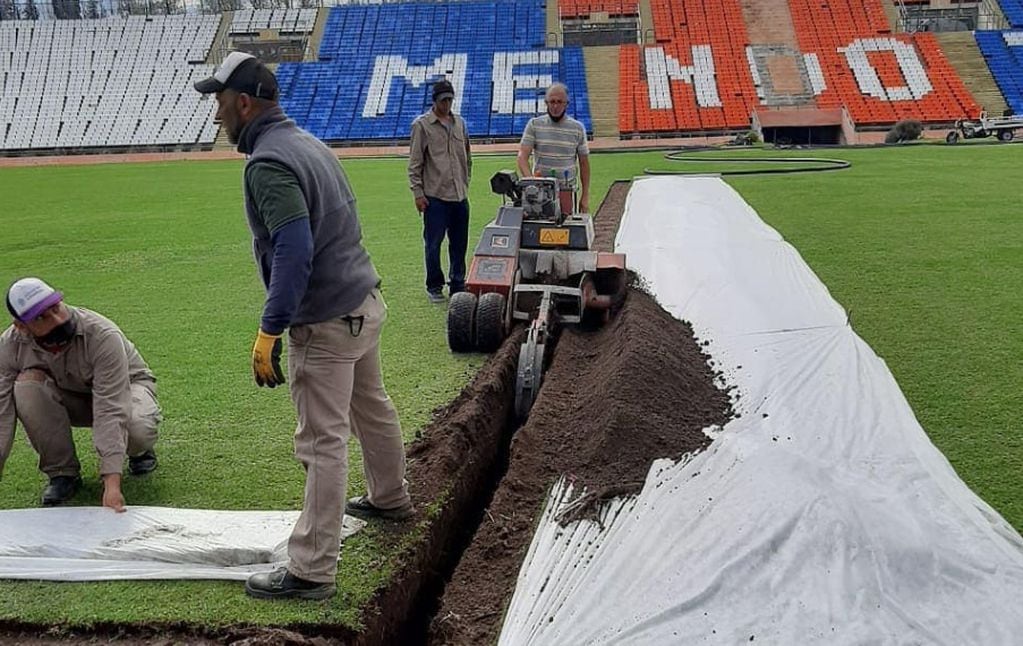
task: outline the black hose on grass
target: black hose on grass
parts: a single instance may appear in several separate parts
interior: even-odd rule
[[[698,157],[690,156],[687,151],[676,151],[665,155],[664,158],[670,161],[709,163],[752,163],[785,164],[815,164],[811,166],[795,168],[770,168],[751,170],[723,170],[712,174],[723,176],[773,174],[785,174],[815,172],[825,172],[841,170],[849,168],[852,164],[847,160],[823,158],[779,157],[766,157],[762,158],[748,157]],[[655,169],[645,168],[644,173],[648,175],[674,175],[687,176],[706,175],[709,173],[698,171],[681,171],[666,169]]]

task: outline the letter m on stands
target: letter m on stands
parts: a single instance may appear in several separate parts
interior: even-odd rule
[[[722,107],[716,84],[714,62],[710,45],[696,45],[691,48],[693,64],[688,66],[683,65],[675,58],[665,53],[663,47],[649,47],[645,49],[646,72],[650,105],[651,109],[673,109],[671,89],[671,81],[680,81],[693,85],[697,104],[702,108]]]
[[[406,57],[394,55],[385,55],[377,56],[374,63],[374,68],[362,114],[362,118],[373,118],[386,114],[392,83],[395,78],[399,78],[416,88],[426,82],[445,77],[452,82],[455,90],[455,98],[453,102],[452,111],[459,114],[468,60],[468,54],[460,54],[446,54],[436,59],[432,65],[417,66],[409,64]]]

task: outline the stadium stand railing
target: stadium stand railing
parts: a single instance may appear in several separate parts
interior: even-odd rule
[[[271,65],[286,61],[300,62],[309,59],[309,41],[316,25],[318,13],[317,9],[243,9],[234,11],[226,31],[226,37],[222,42],[228,49],[243,51],[259,57],[266,63]]]
[[[3,94],[0,98],[0,150],[29,150],[197,145],[212,144],[217,130],[212,118],[216,103],[202,100],[191,83],[212,73],[213,67],[204,63],[219,23],[219,17],[174,15],[90,20],[0,21],[0,72],[3,82]]]
[[[318,9],[241,9],[234,11],[230,25],[229,34],[235,36],[246,34],[257,34],[265,30],[271,30],[276,31],[283,35],[288,34],[307,34],[311,32],[315,23]]]
[[[559,14],[562,19],[574,19],[587,18],[594,14],[601,13],[606,14],[610,17],[639,15],[639,0],[559,0],[558,4]]]

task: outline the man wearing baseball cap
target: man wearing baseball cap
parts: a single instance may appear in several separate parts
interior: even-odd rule
[[[417,118],[412,124],[408,176],[416,207],[423,218],[423,235],[425,246],[426,286],[427,296],[432,303],[444,302],[443,290],[445,279],[441,264],[441,247],[446,234],[448,241],[449,271],[449,295],[464,290],[469,223],[469,203],[467,198],[472,163],[469,139],[465,121],[451,110],[455,97],[453,85],[445,78],[434,82],[432,91],[433,103],[431,110]]]
[[[384,387],[379,354],[381,328],[387,316],[378,275],[363,245],[354,193],[336,157],[328,147],[290,120],[277,103],[277,85],[270,70],[249,54],[232,52],[212,77],[194,84],[199,93],[216,93],[218,117],[240,152],[248,155],[243,184],[244,200],[257,265],[267,293],[251,357],[256,385],[272,387],[286,384],[280,361],[283,334],[288,331],[288,378],[299,423],[294,436],[295,455],[307,472],[303,509],[288,542],[289,565],[274,572],[255,574],[246,582],[245,593],[258,598],[326,599],[334,594],[343,513],[376,519],[403,520],[414,514],[405,479],[405,451],[397,412]],[[362,446],[368,493],[345,502],[348,472],[348,439],[353,432]]]
[[[13,282],[6,294],[6,307],[14,322],[0,336],[0,475],[11,451],[16,421],[21,421],[31,445],[39,455],[39,468],[50,480],[42,495],[43,506],[59,505],[71,499],[82,485],[82,478],[70,427],[91,427],[103,486],[102,505],[123,512],[125,503],[121,490],[121,477],[126,455],[131,474],[140,476],[156,468],[155,444],[161,415],[155,395],[155,378],[135,347],[112,321],[90,310],[64,304],[62,294],[38,278],[30,277]]]

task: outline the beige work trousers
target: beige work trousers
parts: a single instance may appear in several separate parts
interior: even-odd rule
[[[76,476],[80,474],[80,468],[71,431],[72,427],[91,427],[93,423],[92,399],[90,394],[61,390],[48,374],[43,380],[20,379],[15,382],[14,391],[15,407],[30,443],[39,456],[39,469],[50,478],[58,476]],[[153,448],[157,440],[157,429],[162,417],[155,395],[155,384],[149,381],[131,383],[132,408],[128,423],[126,443],[128,456],[136,456]]]
[[[369,500],[381,508],[399,507],[409,502],[405,472],[404,446],[397,412],[384,387],[379,354],[380,333],[386,317],[386,306],[379,291],[374,289],[359,307],[348,315],[319,323],[293,326],[289,332],[288,365],[292,399],[297,412],[298,426],[294,439],[295,455],[305,468],[306,478],[303,509],[289,540],[289,570],[298,577],[315,582],[334,582],[336,575],[348,474],[348,439],[353,432],[361,446]]]

